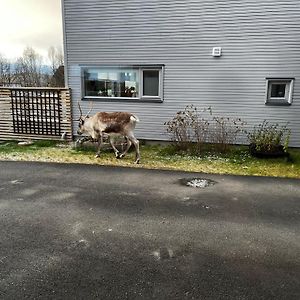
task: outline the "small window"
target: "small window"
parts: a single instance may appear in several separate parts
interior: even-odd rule
[[[291,105],[292,101],[292,97],[293,89],[294,79],[267,79],[267,93],[266,104],[271,105]]]
[[[161,81],[162,67],[155,67],[155,68],[147,66],[148,67],[110,67],[88,68],[83,68],[82,76],[83,86],[82,93],[83,91],[83,96],[89,99],[94,98],[99,98],[108,100],[113,98],[123,100],[128,100],[132,99],[136,101],[141,100],[150,101],[148,100],[162,101],[162,92]]]

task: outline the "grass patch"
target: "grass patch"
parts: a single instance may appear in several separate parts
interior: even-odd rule
[[[141,146],[141,165],[133,165],[135,154],[132,150],[125,158],[117,160],[111,150],[103,150],[100,158],[95,158],[95,147],[91,146],[86,146],[74,149],[72,144],[50,141],[36,141],[29,145],[21,146],[16,142],[2,142],[0,145],[0,160],[29,161],[93,164],[119,166],[127,166],[140,168],[159,169],[167,169],[220,174],[249,175],[300,178],[300,149],[290,149],[291,160],[289,162],[286,158],[270,159],[259,159],[251,156],[246,146],[233,146],[228,153],[223,154],[208,150],[201,156],[177,152],[174,147],[170,146],[165,147],[144,145]]]

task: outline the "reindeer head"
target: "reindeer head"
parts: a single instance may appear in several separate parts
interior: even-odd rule
[[[79,121],[77,133],[79,135],[84,134],[82,133],[86,132],[85,125],[86,119],[90,118],[89,117],[89,114],[91,111],[93,107],[92,103],[90,109],[88,112],[84,117],[82,111],[80,104],[78,100],[78,105],[80,113],[80,115],[79,119],[76,120]]]

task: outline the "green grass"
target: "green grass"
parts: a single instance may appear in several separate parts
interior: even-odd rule
[[[55,147],[58,143],[57,141],[42,140],[40,141],[35,141],[33,144],[24,146],[19,146],[17,141],[1,142],[0,145],[0,152],[1,154],[6,153],[8,153],[7,154],[16,152],[19,153],[35,153],[37,150],[45,148]]]
[[[222,154],[207,150],[204,154],[200,156],[183,154],[176,152],[172,146],[163,147],[158,145],[154,146],[144,145],[141,146],[141,164],[137,165],[133,165],[134,157],[134,151],[132,151],[124,158],[120,160],[115,159],[113,152],[110,150],[103,150],[100,158],[95,158],[95,147],[91,147],[85,146],[75,150],[71,144],[51,141],[35,141],[32,145],[20,146],[15,142],[0,142],[0,160],[29,161],[41,161],[46,162],[96,164],[102,165],[127,166],[141,168],[178,170],[222,174],[269,176],[296,178],[300,178],[300,149],[290,149],[291,162],[284,158],[272,159],[261,159],[255,158],[250,155],[246,146],[236,146],[231,148],[230,152],[226,154]]]

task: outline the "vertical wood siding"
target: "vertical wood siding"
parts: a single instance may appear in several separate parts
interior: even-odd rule
[[[105,64],[110,65],[131,65],[164,64],[164,103],[94,102],[94,111],[99,110],[113,111],[124,110],[136,113],[142,119],[137,128],[137,136],[141,138],[161,140],[168,139],[163,123],[188,104],[193,104],[200,108],[211,106],[215,114],[232,117],[241,117],[247,122],[249,128],[265,119],[271,122],[288,123],[292,130],[291,145],[300,147],[300,0],[198,0],[174,1],[156,0],[109,0],[105,1],[91,0],[64,0],[64,15],[66,39],[68,84],[72,91],[74,117],[78,117],[77,101],[81,96],[81,77],[80,66]],[[265,106],[265,77],[295,78],[292,106]],[[219,59],[211,56],[212,47],[222,46],[223,55]],[[87,111],[89,103],[85,102],[83,106]]]

